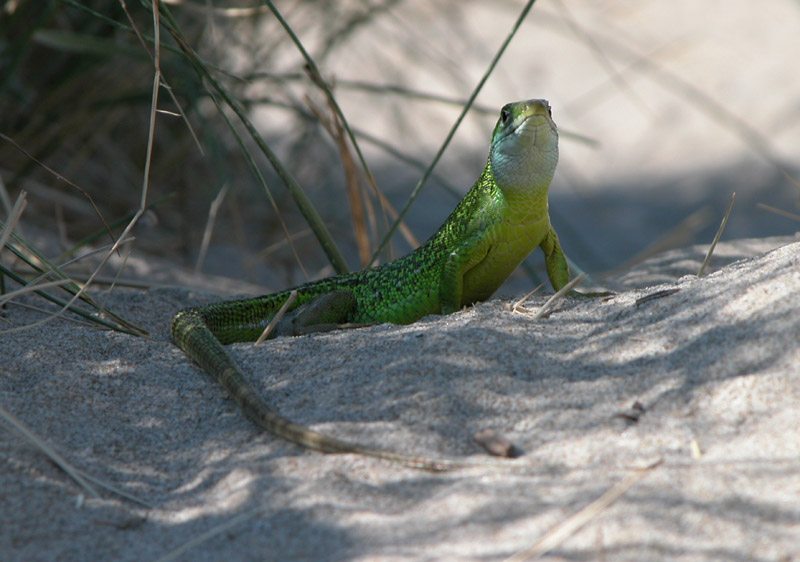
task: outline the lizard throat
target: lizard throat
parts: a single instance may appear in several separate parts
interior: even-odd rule
[[[558,137],[555,128],[542,119],[529,119],[513,131],[498,139],[490,150],[490,161],[495,181],[500,188],[510,197],[515,192],[542,191],[546,192],[553,177],[558,160]]]

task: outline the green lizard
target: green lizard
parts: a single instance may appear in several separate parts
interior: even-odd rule
[[[529,253],[537,246],[542,247],[551,284],[557,291],[570,281],[567,263],[549,219],[547,193],[558,161],[558,135],[547,100],[527,100],[504,105],[493,133],[488,162],[477,182],[430,240],[403,258],[377,267],[307,283],[296,288],[297,297],[279,323],[273,335],[297,335],[360,323],[382,323],[409,324],[429,314],[448,314],[490,297]],[[222,385],[251,420],[274,435],[308,448],[328,453],[355,453],[436,471],[475,464],[463,461],[420,457],[353,444],[310,430],[283,417],[266,404],[223,346],[234,342],[255,341],[289,297],[291,289],[262,297],[217,303],[178,311],[172,322],[172,340]]]

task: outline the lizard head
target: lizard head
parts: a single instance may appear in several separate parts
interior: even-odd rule
[[[558,159],[558,135],[557,128],[551,117],[551,111],[548,101],[541,99],[534,99],[507,104],[502,108],[500,118],[494,130],[490,150],[490,162],[495,180],[501,189],[512,190],[547,189],[552,179]]]

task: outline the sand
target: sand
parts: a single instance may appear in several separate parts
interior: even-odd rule
[[[114,290],[108,306],[151,331],[152,340],[105,331],[64,320],[0,336],[0,403],[77,468],[151,504],[149,508],[96,486],[96,499],[6,424],[0,424],[0,559],[11,560],[502,560],[524,552],[562,523],[621,483],[618,497],[553,546],[545,560],[800,560],[800,241],[768,239],[721,244],[710,275],[696,278],[703,249],[692,248],[659,256],[610,283],[621,291],[606,299],[567,299],[543,320],[510,311],[508,301],[493,300],[449,317],[430,317],[410,326],[385,325],[232,347],[233,353],[273,406],[288,417],[334,435],[400,451],[475,460],[489,458],[472,436],[483,429],[496,430],[524,454],[502,468],[429,473],[350,455],[325,455],[306,451],[256,430],[214,383],[169,342],[169,318],[180,308],[221,297],[184,289]],[[37,312],[11,305],[5,312],[5,327],[27,325],[43,317]],[[547,297],[536,295],[524,305],[534,312]]]

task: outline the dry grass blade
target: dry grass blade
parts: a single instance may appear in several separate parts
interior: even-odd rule
[[[11,207],[12,207],[8,191],[1,175],[0,177],[0,203],[7,214],[11,214]]]
[[[287,299],[271,320],[270,322],[256,341],[254,345],[259,345],[267,339],[278,323],[282,319],[286,312],[296,299],[298,295],[297,290],[292,290]]]
[[[38,159],[32,154],[13,139],[0,132],[0,139],[4,140],[12,145],[34,163],[51,174],[60,181],[62,181],[72,188],[76,190],[88,200],[97,217],[102,221],[105,229],[110,234],[110,228],[103,218],[102,214],[99,209],[92,196],[85,190],[73,182],[51,168]]]
[[[19,289],[4,294],[2,298],[0,298],[0,306],[21,295],[51,287],[60,286],[71,282],[71,280],[65,279],[44,283],[37,285],[27,285]]]
[[[557,302],[563,298],[567,294],[586,279],[586,275],[582,273],[573,279],[566,285],[553,295],[548,300],[532,317],[533,320],[538,320],[544,317],[545,315],[550,313],[555,306]]]
[[[544,283],[540,283],[540,284],[512,304],[511,310],[515,313],[528,313],[528,310],[522,306],[524,302],[544,286]]]
[[[159,78],[173,102],[178,109],[178,114],[182,119],[186,126],[196,146],[201,154],[205,154],[202,146],[192,126],[190,121],[178,99],[175,95],[172,88],[164,77],[159,68]],[[133,19],[128,11],[124,1],[120,1],[121,4],[133,31],[136,35],[143,49],[151,59],[154,65],[159,65],[160,55],[159,50],[160,48],[159,32],[157,29],[154,40],[159,42],[156,46],[155,54],[151,53],[147,46],[147,42],[135,24]]]
[[[397,211],[381,190],[376,190],[375,193],[382,207],[393,221],[399,221],[399,215]],[[399,224],[398,229],[403,237],[412,249],[421,245],[419,241],[410,229],[405,221],[400,221]]]
[[[264,2],[284,29],[301,54],[306,63],[309,74],[312,80],[316,84],[325,92],[328,102],[338,117],[347,134],[347,135],[357,154],[364,170],[371,185],[375,186],[376,182],[351,129],[350,128],[344,114],[330,89],[324,80],[314,60],[310,55],[292,28],[279,11],[271,0],[264,0]]]
[[[69,248],[61,253],[54,261],[62,261],[75,254],[80,249],[99,240],[105,234],[102,230],[89,235],[74,244]],[[136,213],[132,212],[126,214],[120,218],[112,221],[109,225],[112,231],[126,226]],[[145,210],[149,211],[174,198],[175,194],[173,192],[150,203],[146,206]],[[135,238],[130,238],[127,240],[132,240]]]
[[[0,416],[10,425],[21,434],[33,445],[48,457],[77,483],[91,496],[95,498],[100,498],[99,494],[95,491],[77,470],[60,455],[37,436],[18,419],[4,408],[0,405]]]
[[[632,487],[646,476],[654,468],[659,465],[659,461],[631,475],[613,486],[597,499],[569,518],[561,522],[548,532],[529,548],[506,559],[505,562],[523,562],[541,557],[544,554],[556,547],[608,507],[623,495]]]
[[[27,283],[0,264],[0,273],[6,275],[24,287],[5,295],[0,304],[3,304],[20,295],[33,292],[41,296],[47,295],[42,289],[57,286],[62,287],[74,295],[80,292],[80,286],[60,269],[64,266],[59,267],[13,232],[26,205],[26,193],[23,189],[19,195],[10,213],[9,219],[6,223],[0,222],[0,249],[6,248],[40,274],[37,278]],[[145,331],[133,325],[94,302],[88,295],[84,294],[82,298],[85,302],[114,319],[118,325],[103,321],[73,307],[72,311],[89,319],[112,329],[118,329],[122,328],[129,333],[145,335]],[[41,280],[53,274],[60,279],[43,284],[37,284]],[[15,331],[29,328],[32,326],[25,326],[3,331]],[[53,297],[44,297],[53,302],[59,301]],[[68,265],[72,260],[63,265]]]
[[[34,293],[58,306],[63,310],[67,310],[79,316],[96,325],[100,325],[110,329],[136,336],[147,337],[147,332],[128,323],[121,319],[116,315],[108,311],[102,311],[119,323],[115,324],[93,314],[87,311],[74,306],[74,302],[68,302],[58,298],[45,291],[41,290],[39,286],[30,288]],[[30,285],[26,280],[7,268],[0,264],[0,272],[22,286]],[[17,331],[29,329],[42,324],[53,319],[55,316],[51,315],[43,321],[28,325],[4,330],[4,332]],[[68,288],[73,280],[69,279],[66,285],[60,285]]]
[[[0,405],[0,417],[4,418],[9,424],[60,468],[71,477],[89,493],[92,497],[99,498],[99,494],[88,484],[90,482],[119,496],[149,508],[154,508],[154,505],[105,482],[73,466],[39,438],[18,419]]]
[[[85,472],[78,469],[75,469],[84,479],[112,493],[148,508],[151,509],[155,509],[155,504],[148,502],[103,481]]]
[[[373,233],[377,232],[377,224],[374,208],[368,196],[364,193],[363,199],[358,178],[358,170],[349,148],[347,139],[349,139],[357,154],[361,163],[369,185],[378,198],[380,202],[384,201],[373,174],[367,164],[360,147],[356,142],[353,130],[345,119],[334,98],[332,92],[322,80],[312,72],[311,76],[314,83],[328,94],[327,98],[331,119],[327,120],[309,102],[309,105],[323,124],[328,132],[335,140],[345,172],[349,199],[361,267],[369,265],[372,249],[367,232],[367,218]],[[388,229],[387,209],[385,205],[381,207],[384,226]]]
[[[345,175],[345,182],[352,219],[352,224],[360,261],[363,267],[368,263],[371,253],[371,247],[368,233],[366,216],[358,174],[358,169],[348,146],[346,136],[340,120],[331,105],[331,115],[328,119],[321,110],[306,97],[306,103],[335,142],[337,147]]]
[[[4,247],[5,248],[7,243],[16,227],[23,212],[27,204],[26,193],[23,189],[19,194],[11,210],[10,210],[8,218],[0,234],[0,253]]]
[[[229,190],[229,184],[225,183],[209,207],[208,216],[204,230],[201,244],[194,270],[196,272],[200,272],[202,268],[210,242],[216,220],[218,211]]]
[[[117,287],[117,283],[121,277],[123,271],[127,263],[133,249],[133,245],[127,245],[123,254],[122,260],[107,290],[101,306],[101,310],[106,310],[113,291]]]
[[[363,219],[363,211],[358,210],[362,203],[361,191],[358,187],[357,170],[354,160],[347,146],[347,138],[342,124],[337,118],[334,111],[331,119],[327,119],[310,101],[306,100],[308,105],[331,136],[336,141],[347,177],[348,192],[359,251],[359,255],[362,266],[367,266],[371,257],[369,244],[366,233],[366,225],[367,221]],[[373,180],[370,185],[381,206],[383,213],[393,220],[397,220],[398,212]],[[403,237],[412,249],[420,245],[419,241],[404,221],[397,227]],[[366,204],[366,211],[369,218],[368,222],[374,231],[376,230],[374,212],[369,198],[364,194],[363,200]],[[364,238],[364,243],[359,242],[360,237]],[[362,252],[362,248],[368,251],[366,255]],[[455,193],[460,199],[460,194]],[[362,218],[358,218],[359,212]]]
[[[263,510],[259,508],[249,511],[240,514],[223,523],[218,524],[207,531],[198,535],[162,557],[158,558],[156,562],[169,562],[176,559],[189,550],[226,531],[242,523],[259,515]]]
[[[411,156],[405,152],[361,129],[354,128],[354,132],[358,137],[385,152],[395,158],[399,161],[412,167],[421,172],[426,170],[427,164]],[[463,193],[440,174],[433,173],[432,176],[443,189],[457,201],[462,198]],[[393,220],[396,220],[398,213],[385,201],[385,197],[379,190],[378,197],[382,199],[382,203]],[[404,221],[399,228],[405,237],[408,238],[404,231],[407,228]]]
[[[603,277],[609,278],[628,271],[636,265],[651,257],[673,248],[680,247],[690,242],[696,233],[711,221],[711,211],[706,205],[692,213],[671,230],[630,259],[624,262],[611,271],[605,272]]]
[[[294,241],[301,239],[310,235],[312,232],[310,228],[306,228],[294,234],[290,234],[285,238],[277,241],[261,250],[246,261],[246,265],[248,268],[253,266],[256,262],[264,261],[272,254],[278,250]]]
[[[106,252],[115,246],[113,244],[109,244],[63,262],[59,265],[56,265],[54,269],[44,271],[40,277],[34,280],[34,282],[40,279],[42,279],[54,272],[60,272],[65,268],[72,264],[86,259],[92,256]],[[119,246],[127,245],[135,241],[136,237],[131,237],[120,241]]]
[[[554,308],[555,304],[575,287],[586,279],[586,275],[582,272],[549,298],[546,302],[532,317],[535,320],[540,319],[550,312]],[[523,302],[539,289],[543,285],[540,285],[527,294],[521,299],[515,302],[512,306],[512,312],[522,314],[530,315],[531,311],[522,306]]]
[[[207,15],[212,14],[216,17],[235,18],[249,18],[268,12],[268,6],[240,7],[227,7],[215,6],[208,4],[197,4],[180,0],[161,0],[162,3],[178,6],[188,11],[198,12]]]
[[[221,102],[213,93],[209,92],[210,96],[223,120],[225,121],[242,152],[251,170],[264,190],[264,191],[271,206],[275,212],[284,235],[284,240],[288,244],[299,267],[305,279],[308,281],[309,277],[294,243],[294,238],[290,233],[276,202],[268,186],[264,177],[250,152],[223,107]],[[310,232],[316,235],[319,241],[319,232],[309,223]],[[221,92],[222,99],[227,99]]]
[[[793,213],[762,203],[757,204],[758,207],[774,213],[796,221],[800,221],[800,215]]]
[[[698,273],[698,277],[703,276],[717,244],[725,228],[734,204],[736,192],[733,192],[729,205],[715,236],[704,261]]]

